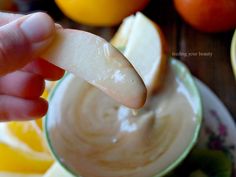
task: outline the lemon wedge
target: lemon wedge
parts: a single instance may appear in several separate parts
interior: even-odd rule
[[[53,159],[48,155],[31,151],[24,151],[18,147],[14,147],[4,143],[0,143],[0,171],[6,171],[22,173],[43,173],[50,167],[53,162]]]
[[[45,174],[43,177],[75,177],[71,174],[70,174],[62,167],[61,166],[59,163],[55,162],[51,167]]]
[[[30,148],[31,150],[39,152],[47,152],[48,150],[46,142],[43,136],[43,133],[41,127],[40,128],[41,121],[28,121],[24,122],[13,122],[7,123],[7,128],[9,133],[17,139],[22,142]]]

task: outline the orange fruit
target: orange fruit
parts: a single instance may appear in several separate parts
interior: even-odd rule
[[[226,31],[230,29],[232,29],[236,27],[236,0],[174,0],[174,2],[176,9],[186,22],[188,23],[197,29],[202,31],[209,32],[215,32]]]
[[[122,21],[122,19],[131,14],[137,11],[142,9],[146,6],[149,1],[150,0],[55,0],[55,1],[58,6],[66,16],[77,22],[89,25],[98,26],[109,26],[116,25]]]

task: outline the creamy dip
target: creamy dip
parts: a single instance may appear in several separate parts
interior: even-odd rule
[[[147,101],[143,108],[134,112],[126,107],[120,105],[102,92],[89,84],[76,77],[69,75],[63,80],[56,90],[51,101],[48,116],[49,118],[47,123],[49,136],[50,140],[55,152],[60,159],[68,168],[84,177],[150,177],[158,173],[167,167],[180,156],[192,140],[197,125],[196,114],[189,93],[180,78],[176,76],[171,68],[163,89],[156,95],[152,95]],[[132,92],[132,90],[127,90],[127,92]]]

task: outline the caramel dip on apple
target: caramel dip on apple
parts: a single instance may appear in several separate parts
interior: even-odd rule
[[[130,109],[119,104],[101,91],[84,81],[71,75],[67,75],[59,85],[54,93],[53,98],[50,103],[50,108],[48,114],[49,118],[47,124],[49,137],[51,146],[54,148],[54,152],[66,166],[70,170],[83,177],[151,177],[160,172],[167,167],[176,159],[180,156],[191,141],[197,125],[196,112],[188,91],[184,85],[182,80],[174,72],[173,67],[170,67],[163,89],[158,94],[150,96],[143,108],[134,112]],[[132,92],[132,90],[127,90],[127,92]]]

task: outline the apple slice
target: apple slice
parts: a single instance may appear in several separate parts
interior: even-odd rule
[[[130,35],[133,24],[135,17],[135,16],[131,15],[133,16],[130,16],[124,19],[122,24],[120,26],[118,30],[114,36],[113,37],[111,41],[112,44],[122,51],[126,48],[123,48],[127,45],[128,39]]]
[[[168,63],[167,56],[167,48],[165,44],[164,36],[158,26],[142,14],[138,12],[135,16],[130,17],[126,18],[116,34],[114,39],[111,40],[112,44],[118,48],[124,49],[123,54],[126,56],[137,71],[143,80],[146,86],[148,91],[149,96],[152,92],[156,92],[161,86],[166,73]],[[122,48],[120,45],[124,45]],[[122,41],[127,41],[126,43]],[[126,38],[126,40],[123,39]]]
[[[131,108],[140,108],[145,103],[146,97],[146,89],[142,80],[131,64],[129,62],[122,54],[109,43],[100,37],[87,32],[77,30],[65,29],[61,29],[57,31],[57,32],[53,42],[51,46],[44,53],[42,57],[52,63],[78,76],[87,81],[91,84],[99,88],[113,98],[122,104]]]

